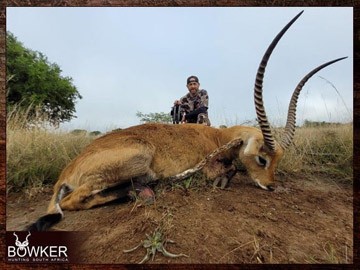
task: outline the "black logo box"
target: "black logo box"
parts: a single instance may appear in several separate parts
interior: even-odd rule
[[[80,263],[85,262],[81,256],[81,246],[84,241],[89,237],[89,233],[85,232],[76,232],[58,231],[36,232],[30,232],[30,236],[28,231],[6,231],[6,257],[8,254],[8,247],[11,246],[17,248],[16,241],[17,240],[22,243],[27,239],[29,248],[35,247],[53,247],[66,246],[66,252],[69,263]],[[11,263],[16,261],[7,257],[7,262]],[[15,237],[14,232],[16,235]]]

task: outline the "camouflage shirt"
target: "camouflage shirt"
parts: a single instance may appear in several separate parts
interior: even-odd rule
[[[182,105],[181,107],[183,112],[189,113],[202,107],[208,108],[208,102],[209,98],[206,90],[202,89],[200,89],[199,91],[198,89],[197,95],[193,96],[189,93],[181,98],[180,101]]]

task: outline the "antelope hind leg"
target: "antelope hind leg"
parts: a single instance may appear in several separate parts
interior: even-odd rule
[[[104,194],[101,192],[104,190],[97,190],[91,185],[85,184],[81,186],[76,189],[70,194],[64,198],[60,202],[60,208],[64,210],[79,210],[88,209],[93,207],[97,205],[101,205],[126,196],[128,192],[131,188],[131,183],[128,182],[118,187],[120,192],[116,193],[112,193]]]
[[[44,231],[48,229],[53,225],[59,222],[63,217],[62,210],[77,210],[86,209],[122,198],[128,196],[128,192],[132,189],[132,180],[141,179],[145,176],[148,178],[153,179],[155,175],[150,168],[153,156],[153,149],[139,146],[140,147],[130,149],[121,161],[115,154],[110,156],[113,157],[105,165],[97,155],[102,153],[97,152],[95,155],[91,155],[82,160],[83,167],[75,167],[83,171],[71,171],[68,177],[64,177],[62,182],[57,183],[54,193],[48,208],[47,215],[41,217],[34,223],[26,228],[30,230]],[[83,168],[89,163],[89,167],[92,171],[87,171],[85,176]],[[73,178],[76,174],[83,175],[83,178]],[[99,162],[94,164],[94,160]],[[111,189],[116,187],[116,191]]]
[[[83,160],[83,165],[89,163],[88,167],[91,168],[85,177],[80,181],[80,185],[76,188],[67,196],[62,199],[60,203],[60,208],[68,210],[76,210],[87,209],[119,199],[125,199],[132,188],[132,180],[144,183],[153,179],[155,175],[150,168],[154,153],[154,149],[146,145],[138,144],[130,148],[124,148],[121,157],[116,149],[112,152],[107,151],[102,152],[98,152],[92,156],[87,160]],[[105,161],[101,158],[106,155],[110,157]],[[98,157],[99,162],[96,161]],[[94,166],[94,159],[96,162]]]

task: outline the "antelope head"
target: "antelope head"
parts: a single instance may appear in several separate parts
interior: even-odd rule
[[[16,238],[15,245],[21,250],[23,250],[29,245],[28,238],[31,234],[30,231],[26,237],[26,240],[23,242],[19,241],[18,237],[15,232],[13,234]]]
[[[295,133],[296,117],[296,109],[298,97],[305,83],[316,73],[327,66],[346,58],[344,57],[333,60],[323,64],[314,69],[305,76],[298,84],[293,93],[289,104],[286,125],[281,141],[277,142],[274,138],[266,114],[263,102],[262,90],[264,73],[268,61],[273,50],[283,35],[298,18],[304,12],[302,11],[289,22],[278,34],[269,46],[262,59],[257,72],[254,90],[254,98],[257,117],[261,132],[255,132],[251,134],[244,144],[243,148],[240,152],[239,157],[246,167],[251,178],[262,188],[270,191],[274,190],[275,170],[285,151],[292,142]]]

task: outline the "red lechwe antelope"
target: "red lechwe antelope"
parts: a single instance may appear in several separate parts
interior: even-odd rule
[[[143,124],[107,134],[95,140],[85,148],[83,152],[70,162],[62,172],[54,188],[54,192],[46,214],[28,227],[27,230],[45,230],[61,220],[63,216],[62,210],[77,210],[86,209],[112,201],[127,198],[129,193],[136,185],[141,187],[151,182],[169,179],[181,173],[194,167],[211,154],[221,149],[223,160],[231,161],[238,159],[246,168],[249,175],[258,186],[266,190],[273,190],[275,170],[286,149],[291,143],[295,132],[296,110],[297,101],[300,91],[307,80],[317,72],[327,66],[345,58],[340,58],[326,63],[314,69],[301,80],[295,89],[290,101],[286,125],[282,140],[278,142],[274,139],[265,111],[262,95],[262,87],[265,68],[273,50],[283,35],[302,13],[301,11],[282,29],[269,46],[262,59],[257,71],[254,92],[255,107],[260,129],[244,126],[235,126],[223,129],[194,124],[173,125],[167,124]],[[236,173],[232,173],[224,176],[230,178]]]

